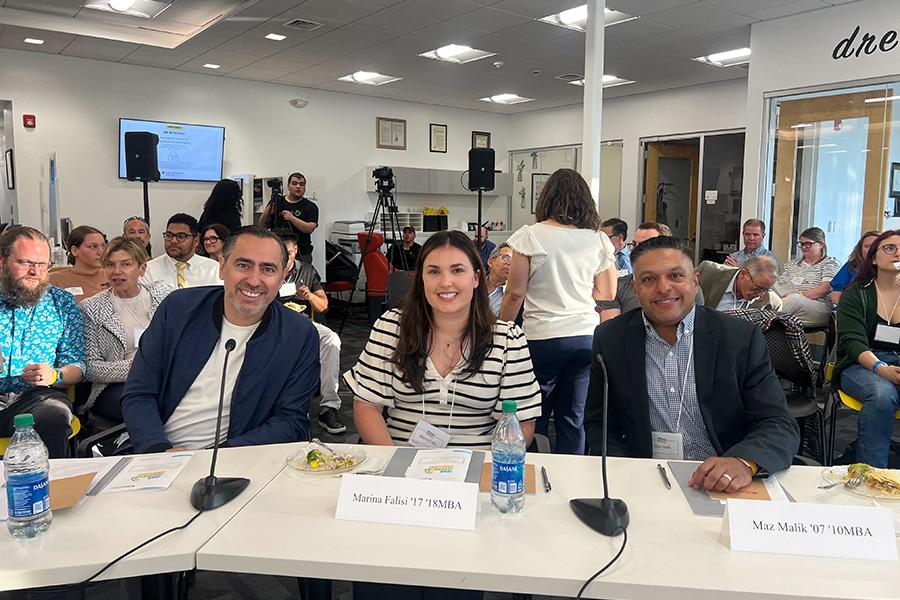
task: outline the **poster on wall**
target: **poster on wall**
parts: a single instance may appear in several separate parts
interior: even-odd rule
[[[377,148],[389,149],[406,150],[406,120],[381,117],[376,117],[376,144]]]
[[[443,124],[435,124],[433,123],[429,125],[430,152],[447,153],[447,125]]]
[[[535,214],[535,206],[539,198],[545,184],[550,175],[547,173],[532,173],[532,179],[531,212],[530,213]]]

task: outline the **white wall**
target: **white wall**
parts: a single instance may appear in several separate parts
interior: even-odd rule
[[[639,139],[647,137],[741,128],[746,126],[746,80],[740,79],[721,83],[677,89],[649,94],[627,96],[606,101],[603,107],[602,140],[623,139],[620,216],[633,227],[640,222],[642,157],[640,151]],[[513,116],[508,146],[513,150],[576,143],[582,143],[582,106],[574,106],[531,112]]]
[[[890,30],[897,30],[900,25],[897,0],[866,0],[753,25],[751,36],[752,58],[747,90],[747,139],[745,159],[744,196],[742,220],[761,214],[765,162],[766,126],[764,122],[765,94],[793,90],[813,86],[850,87],[855,81],[900,75],[900,46],[889,52],[862,53],[859,57],[835,60],[831,55],[839,42],[852,34],[856,26],[861,26],[856,45],[867,31],[879,39]]]
[[[329,222],[341,219],[362,219],[374,206],[374,195],[365,192],[374,187],[365,168],[371,164],[465,170],[472,130],[491,131],[500,169],[506,170],[510,120],[507,116],[294,87],[2,49],[0,55],[0,99],[13,101],[21,223],[39,224],[39,172],[41,156],[56,150],[59,164],[61,215],[71,217],[76,224],[90,224],[116,236],[125,217],[143,212],[141,185],[117,179],[117,129],[119,116],[219,125],[226,126],[225,175],[248,173],[266,175],[299,170],[325,184],[318,192],[321,225],[314,237],[316,266],[323,272],[323,240],[327,235]],[[213,183],[161,182],[150,186],[153,241],[158,253],[166,218],[177,211],[199,215]],[[375,116],[406,118],[408,130],[407,151],[381,150],[375,148]],[[428,123],[448,124],[448,155],[428,152]],[[21,126],[21,113],[37,115],[37,129],[25,131]],[[309,107],[299,110],[289,107],[288,99],[299,96],[309,99]]]

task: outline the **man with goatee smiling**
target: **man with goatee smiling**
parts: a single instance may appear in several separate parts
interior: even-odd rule
[[[241,227],[228,238],[219,261],[222,285],[175,290],[160,306],[141,340],[122,398],[123,415],[133,449],[140,453],[177,449],[199,449],[211,447],[215,437],[218,400],[227,348],[233,340],[224,385],[224,404],[220,443],[229,446],[256,445],[307,440],[309,403],[318,386],[320,365],[317,334],[310,320],[276,302],[287,262],[287,251],[281,240],[274,234],[256,225]]]
[[[34,417],[34,427],[46,445],[51,458],[65,457],[73,407],[63,389],[68,385],[80,381],[85,370],[84,357],[83,320],[71,294],[48,284],[50,249],[47,238],[39,231],[30,227],[19,226],[8,230],[0,237],[0,373],[0,438],[12,435],[14,415],[30,412]]]

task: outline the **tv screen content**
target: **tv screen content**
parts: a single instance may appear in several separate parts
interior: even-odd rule
[[[159,138],[158,151],[158,166],[161,180],[190,181],[218,181],[222,179],[225,127],[119,118],[119,161],[118,178],[126,179],[126,166],[124,141],[126,132],[148,132],[156,134]]]

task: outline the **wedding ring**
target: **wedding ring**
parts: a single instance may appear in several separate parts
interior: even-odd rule
[[[726,478],[729,483],[733,480],[733,477],[731,476],[727,473],[721,473],[723,474],[719,477],[722,478]]]

